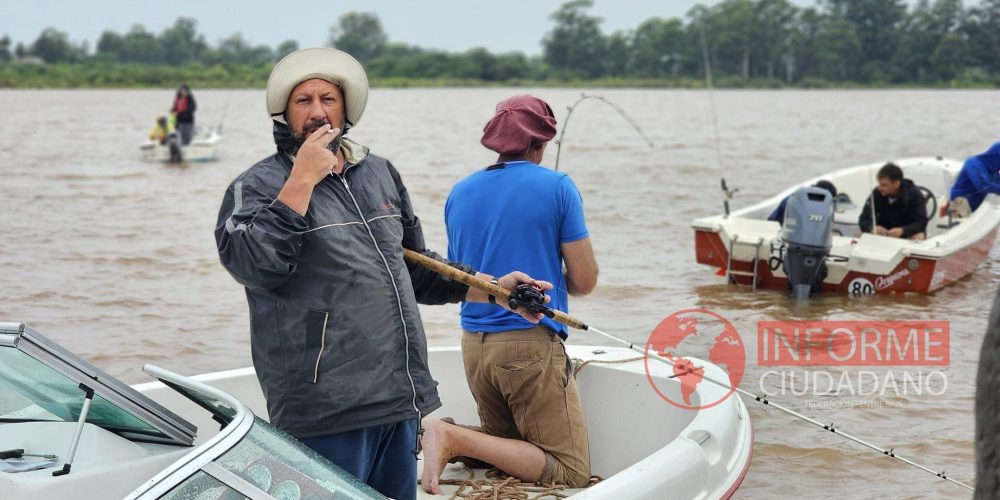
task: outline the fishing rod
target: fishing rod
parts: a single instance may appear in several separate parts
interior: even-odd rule
[[[714,94],[714,83],[710,55],[707,44],[703,20],[698,21],[701,49],[705,71],[706,84],[708,89],[708,93],[711,112],[714,135],[714,146],[716,158],[716,165],[719,170],[722,170],[723,161],[721,149],[721,135],[719,131],[718,119]],[[724,198],[724,214],[723,218],[728,218],[730,214],[730,206],[729,202],[738,190],[737,188],[728,189],[724,176],[721,180],[721,186]]]
[[[223,123],[228,111],[228,109],[232,92],[230,91],[226,93],[226,98],[224,102],[224,106],[222,114],[221,114],[215,129],[218,134],[222,134],[223,128]]]
[[[483,291],[499,299],[506,300],[511,309],[522,307],[533,313],[541,313],[552,319],[575,329],[599,334],[632,350],[673,367],[676,363],[654,351],[652,355],[644,348],[640,348],[631,342],[614,336],[587,324],[561,311],[551,309],[544,305],[544,294],[529,284],[520,284],[513,293],[504,288],[477,278],[473,275],[421,254],[404,248],[404,258],[414,263],[421,265],[447,277]],[[976,491],[972,487],[947,476],[944,471],[937,472],[925,466],[896,454],[893,448],[883,448],[844,432],[832,423],[826,424],[770,400],[764,395],[757,395],[738,387],[732,387],[728,382],[715,379],[705,374],[702,379],[730,391],[734,391],[791,416],[854,442],[858,444],[969,490]],[[685,372],[690,372],[695,368],[681,365]]]
[[[581,97],[572,105],[568,107],[568,114],[562,126],[559,137],[555,142],[557,146],[557,153],[554,170],[558,172],[562,144],[566,129],[575,108],[584,101],[590,99],[595,99],[605,103],[614,110],[631,125],[636,132],[645,140],[650,147],[654,147],[653,143],[646,135],[642,129],[622,108],[603,96],[599,95],[589,95],[585,93],[581,93]]]

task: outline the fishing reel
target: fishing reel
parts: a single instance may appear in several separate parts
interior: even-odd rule
[[[545,295],[543,289],[539,286],[527,283],[521,283],[510,294],[508,301],[508,305],[512,311],[522,308],[533,314],[541,313],[547,317],[552,318],[554,315],[553,311],[545,305]]]

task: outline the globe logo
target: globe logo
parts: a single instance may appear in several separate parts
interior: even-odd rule
[[[745,347],[739,334],[728,320],[717,313],[704,309],[685,309],[669,315],[656,326],[648,338],[645,351],[644,362],[647,378],[655,392],[668,403],[683,409],[699,410],[713,407],[728,398],[741,381],[746,367]],[[679,355],[682,350],[695,358],[706,359],[728,372],[729,390],[715,401],[702,401],[691,398],[701,383],[710,383],[703,381],[704,370],[698,359],[685,358]],[[679,395],[671,380],[669,388],[662,380],[658,383],[651,373],[651,364],[660,374],[665,364],[651,358],[653,352],[673,362],[672,374],[680,383]]]

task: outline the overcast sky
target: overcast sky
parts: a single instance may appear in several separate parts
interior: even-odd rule
[[[296,39],[302,47],[322,45],[327,40],[329,27],[345,12],[356,11],[375,12],[381,20],[390,40],[459,52],[474,47],[485,47],[493,52],[520,51],[530,55],[541,53],[540,40],[553,24],[549,17],[564,1],[532,0],[334,0],[325,2],[262,0],[0,0],[0,36],[7,33],[14,42],[32,43],[44,27],[53,27],[68,33],[74,42],[88,41],[92,50],[104,29],[125,33],[135,24],[141,24],[154,33],[159,33],[182,15],[198,20],[198,28],[211,45],[238,31],[252,44],[265,44],[273,47],[287,39]],[[718,0],[596,0],[591,13],[604,19],[604,33],[634,28],[645,19],[652,17],[683,17],[690,8],[698,3],[713,4]],[[798,5],[815,5],[812,0],[792,0]]]

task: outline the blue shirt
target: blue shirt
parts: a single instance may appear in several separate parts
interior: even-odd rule
[[[551,282],[555,288],[547,293],[552,297],[548,307],[568,313],[568,297],[562,269],[561,244],[581,240],[589,235],[585,222],[581,196],[575,185],[567,175],[526,161],[515,161],[478,171],[460,181],[453,187],[445,206],[445,220],[448,238],[448,259],[472,266],[482,272],[499,277],[514,271],[522,271],[534,278]],[[521,317],[495,305],[463,302],[460,311],[462,328],[468,331],[497,332],[528,328],[535,326]],[[566,327],[545,317],[542,323],[566,338]]]
[[[1000,168],[1000,141],[991,146],[985,153],[971,157],[965,162],[951,190],[950,197],[953,201],[956,197],[966,197],[972,210],[977,209],[984,200],[987,194],[991,193],[1000,194],[1000,179],[998,175]]]

